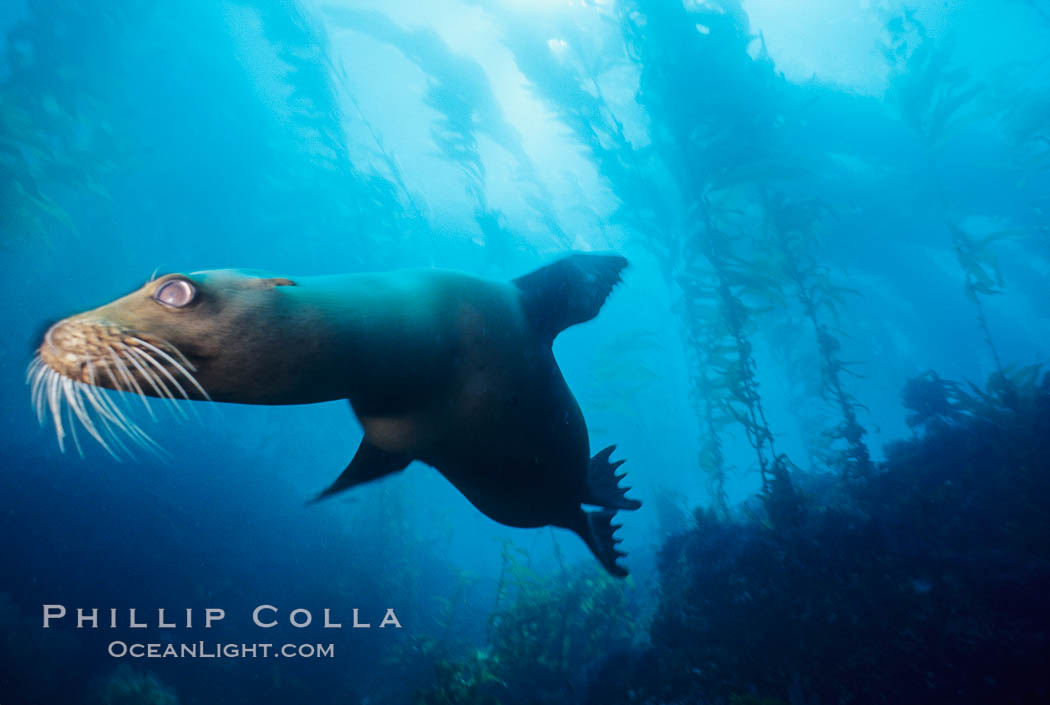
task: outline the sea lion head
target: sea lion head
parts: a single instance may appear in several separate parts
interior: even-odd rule
[[[62,423],[63,410],[71,430],[75,415],[88,432],[109,449],[104,437],[115,428],[127,432],[134,439],[145,435],[127,417],[118,404],[94,388],[100,387],[170,400],[182,399],[265,402],[269,381],[284,372],[271,367],[283,364],[265,353],[282,343],[273,322],[281,319],[280,287],[295,286],[292,280],[236,270],[216,270],[189,274],[173,273],[151,280],[138,290],[95,309],[68,317],[49,327],[29,368],[28,380],[41,421],[49,407],[61,445],[65,430]]]

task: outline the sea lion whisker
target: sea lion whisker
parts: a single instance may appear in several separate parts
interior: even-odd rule
[[[139,360],[135,350],[130,348],[126,348],[122,351],[126,356],[127,360],[131,362],[142,376],[156,393],[157,397],[170,403],[178,409],[165,385],[163,392],[160,385],[164,384],[152,370],[145,368]]]
[[[116,377],[108,365],[103,365],[101,367],[112,386],[110,387],[116,391],[123,391],[125,389],[120,381]]]
[[[154,388],[166,399],[170,401],[172,408],[176,414],[185,419],[186,417],[185,413],[182,409],[176,402],[177,401],[165,382],[157,373],[150,370],[149,378],[155,382]],[[133,359],[145,360],[154,367],[162,371],[170,378],[170,374],[151,357],[144,351],[129,347],[127,350]]]
[[[148,402],[148,398],[144,393],[141,387],[134,378],[124,361],[111,347],[107,351],[110,358],[121,375],[140,398],[151,419],[156,420],[156,416]]]
[[[75,394],[75,399],[78,406],[78,417],[91,436],[97,440],[110,455],[116,458],[116,454],[109,446],[104,439],[103,433],[106,429],[105,424],[100,431],[97,424],[92,420],[90,411],[93,409],[97,411],[97,406],[83,385],[74,381],[73,386]],[[90,404],[91,410],[85,402],[85,399]],[[101,421],[104,425],[104,419]]]
[[[121,408],[130,413],[131,409],[131,404],[128,399],[127,395],[122,394],[117,397],[119,403],[111,397],[104,395],[106,400],[116,413],[120,414],[121,418],[128,423],[134,425],[130,420],[125,417]],[[112,389],[119,392],[132,392],[131,388],[126,386],[114,376],[110,364],[103,367],[107,377],[112,384]],[[119,368],[114,368],[119,373]]]
[[[119,406],[94,384],[93,377],[93,369],[88,371],[92,376],[92,385],[84,385],[84,391],[94,408],[101,416],[114,424],[117,428],[125,433],[139,446],[147,449],[160,450],[159,445],[134,422],[130,419],[120,410]],[[125,446],[125,451],[134,456]],[[113,433],[111,428],[109,433]]]
[[[142,447],[158,453],[163,451],[121,408],[118,403],[104,394],[97,378],[100,374],[104,375],[113,389],[119,391],[136,391],[140,397],[146,397],[127,366],[109,350],[114,359],[99,369],[98,361],[91,359],[83,361],[82,374],[88,378],[83,382],[53,368],[38,355],[30,365],[27,372],[28,382],[32,385],[31,394],[39,422],[43,424],[48,414],[52,419],[60,451],[65,452],[65,439],[71,435],[78,454],[84,455],[77,428],[78,422],[115,459],[120,459],[120,451],[134,457],[129,447],[121,438],[123,434]],[[162,396],[166,392],[167,399],[181,412],[166,385],[161,381],[159,387],[155,387]],[[159,377],[131,358],[151,383]],[[147,401],[143,401],[152,417],[156,417]],[[98,418],[93,418],[92,410]]]
[[[139,360],[144,360],[154,368],[149,370],[153,377],[163,390],[174,413],[184,420],[188,420],[187,412],[179,402],[181,401],[169,387],[166,381],[159,376],[158,370],[166,379],[172,383],[182,396],[183,399],[189,399],[188,394],[172,375],[145,350],[128,348]],[[194,408],[190,406],[190,411],[199,421],[199,416]]]
[[[127,448],[120,442],[110,423],[112,421],[118,428],[122,428],[120,421],[107,407],[101,391],[94,387],[74,382],[76,389],[83,393],[84,397],[99,416],[104,431],[127,452]],[[119,461],[117,454],[107,446],[101,437],[101,433],[91,434]],[[88,409],[84,406],[84,415],[89,418]]]
[[[47,382],[50,376],[50,371],[45,368],[34,384],[34,393],[38,422],[42,427],[46,421],[46,416],[47,398],[46,394],[48,385]]]
[[[69,378],[62,378],[64,394],[69,404],[69,408],[92,437],[96,439],[111,456],[118,457],[106,443],[93,422],[81,396],[83,389],[86,385]],[[72,435],[77,446],[78,452],[83,458],[83,452],[81,448],[73,419],[69,418]]]
[[[80,390],[76,381],[68,378],[63,378],[62,382],[65,397],[68,402],[70,407],[76,415],[78,419],[88,432],[93,434],[93,423],[83,404]]]
[[[121,381],[117,379],[109,365],[103,365],[101,367],[110,383],[110,389],[120,392],[126,391],[127,388],[123,386]],[[128,410],[130,405],[125,395],[118,395],[119,402],[116,401],[100,392],[115,411],[119,411],[121,405]]]
[[[89,368],[90,384],[85,390],[85,394],[111,433],[110,423],[115,424],[122,430],[126,431],[125,424],[121,419],[123,415],[118,408],[105,394],[97,384],[94,375],[94,367]]]
[[[34,392],[40,379],[46,368],[38,358],[30,367],[27,376],[27,384],[30,384]]]
[[[168,353],[173,355],[191,372],[197,372],[197,366],[188,359],[177,346],[166,340],[162,339],[154,338],[154,345]],[[133,334],[131,337],[139,342],[148,343],[148,341],[144,340]]]
[[[212,401],[208,394],[186,367],[179,363],[168,354],[156,346],[138,337],[133,337],[132,339],[154,351],[171,364],[197,389],[206,400]],[[173,346],[171,346],[176,353],[185,360],[188,365],[192,367],[182,354]]]
[[[128,376],[126,368],[115,355],[112,347],[105,349],[109,359],[106,366],[114,369],[120,377],[121,385],[118,389],[121,391],[134,392],[133,380]]]
[[[117,431],[124,433],[141,448],[152,449],[156,444],[141,428],[127,417],[116,404],[103,390],[94,386],[84,385],[83,389],[92,406],[98,414],[108,434],[124,453],[133,458],[135,454],[124,444]]]
[[[37,413],[38,419],[42,423],[39,395],[42,379],[45,375],[47,369],[38,354],[30,364],[27,373],[27,382],[31,387],[31,398],[33,406]]]
[[[27,367],[26,378],[26,382],[27,384],[31,383],[35,373],[43,363],[38,355],[36,355]]]
[[[125,415],[111,398],[103,392],[99,392],[99,395],[105,404],[118,416],[121,427],[136,444],[143,448],[160,448],[147,433],[136,423],[131,419]]]
[[[85,397],[90,401],[92,406],[100,415],[103,419],[107,419],[114,422],[118,420],[113,414],[108,411],[108,407],[105,403],[105,399],[100,387],[95,382],[93,368],[89,372],[91,380],[90,386],[85,389]]]
[[[89,398],[94,409],[99,415],[99,420],[106,434],[117,447],[124,453],[131,457],[135,456],[126,445],[122,441],[118,432],[124,430],[109,409],[105,399],[99,392],[95,391]],[[116,452],[110,451],[112,456],[119,461],[120,457]]]
[[[78,435],[76,431],[76,426],[73,420],[73,406],[71,402],[66,408],[67,419],[78,455],[82,458],[84,457],[83,451],[79,441]]]
[[[163,365],[162,365],[145,350],[136,350],[135,352],[142,356],[160,372],[166,379],[172,383],[186,401],[190,399],[186,391]]]
[[[145,350],[139,350],[129,347],[128,350],[135,350],[136,353],[144,357],[170,381],[178,390],[184,399],[190,400],[187,391],[178,382],[174,376],[150,354]],[[162,351],[155,348],[157,352],[165,357],[172,365],[176,367],[176,372],[180,371],[204,394],[208,401],[212,401],[192,376],[183,367],[173,360]],[[188,418],[183,408],[173,396],[172,406],[181,414],[184,419]],[[196,407],[192,405],[188,407],[190,412],[197,421],[201,419]]]
[[[59,374],[56,372],[49,376],[48,383],[48,404],[56,430],[56,434],[59,446],[61,452],[64,452],[64,437],[65,433],[63,428],[60,411],[61,407],[61,398],[59,395]]]
[[[39,393],[40,385],[39,380],[35,379],[31,390],[31,405],[38,420],[38,424],[43,425],[43,416],[41,404],[41,398]]]
[[[35,404],[43,382],[50,368],[43,361],[40,355],[36,354],[27,371],[27,384],[31,384],[31,394]]]
[[[156,450],[160,448],[153,439],[137,424],[125,415],[111,398],[103,392],[99,392],[98,396],[103,405],[109,409],[117,418],[114,422],[117,428],[125,433],[131,441],[141,448],[148,450]],[[134,456],[129,449],[129,455]]]
[[[136,349],[129,346],[128,350],[132,350],[141,357],[143,357],[165,376],[176,388],[185,400],[190,400],[188,394],[171,373],[159,363],[146,350]],[[188,418],[184,410],[172,394],[172,405],[176,409],[184,420]],[[174,365],[185,373],[185,370],[173,360],[158,349],[157,352],[166,357]],[[200,417],[195,407],[191,406],[189,408],[195,419],[200,420]],[[197,382],[190,377],[191,381]]]
[[[42,426],[45,422],[44,393],[46,387],[45,380],[47,379],[50,369],[45,365],[41,364],[35,373],[32,385],[32,399],[36,412],[39,424]]]

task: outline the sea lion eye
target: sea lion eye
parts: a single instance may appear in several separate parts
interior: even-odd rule
[[[173,308],[181,308],[186,306],[193,301],[196,293],[196,289],[189,281],[182,279],[173,279],[163,284],[154,294],[154,299],[160,303]]]

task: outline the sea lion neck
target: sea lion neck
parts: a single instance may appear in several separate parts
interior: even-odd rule
[[[298,384],[291,399],[278,403],[301,403],[347,398],[360,414],[395,414],[420,402],[447,371],[448,350],[454,343],[445,311],[447,298],[444,294],[461,275],[433,270],[403,270],[393,275],[369,273],[291,278],[297,284],[280,290],[282,319],[295,326],[295,343],[301,347],[295,356],[316,381]]]

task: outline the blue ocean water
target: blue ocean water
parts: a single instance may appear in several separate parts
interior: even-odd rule
[[[1050,390],[1042,369],[1049,351],[1050,13],[1042,2],[728,1],[201,2],[28,0],[0,6],[0,222],[4,335],[0,353],[0,497],[0,703],[789,703],[1046,701],[1046,608],[1038,598],[1050,584],[1047,514]],[[49,324],[132,292],[156,274],[236,267],[288,276],[445,267],[492,279],[519,277],[571,251],[618,251],[632,263],[596,319],[558,335],[553,352],[588,421],[592,452],[614,443],[642,509],[618,515],[630,579],[609,578],[578,537],[560,529],[510,529],[484,517],[436,471],[416,462],[403,472],[311,507],[304,504],[343,470],[363,436],[346,402],[280,407],[185,402],[152,418],[128,399],[128,410],[165,452],[110,455],[86,434],[60,452],[50,418],[38,423],[25,372]],[[202,642],[332,645],[332,657],[140,658],[113,654],[113,644]],[[76,608],[100,610],[99,627],[76,628]],[[44,629],[45,605],[64,605],[68,614]],[[252,622],[258,606],[278,618],[272,630]],[[206,609],[224,609],[225,618],[205,630]],[[400,625],[379,626],[392,608]]]

